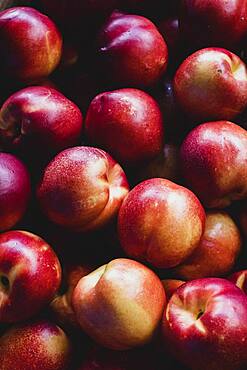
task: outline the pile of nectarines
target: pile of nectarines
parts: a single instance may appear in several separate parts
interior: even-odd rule
[[[247,46],[247,0],[0,0],[0,370],[247,370]]]

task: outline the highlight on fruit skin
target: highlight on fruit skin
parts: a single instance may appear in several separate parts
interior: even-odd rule
[[[183,177],[187,186],[198,196],[204,206],[208,208],[225,208],[231,205],[234,201],[243,200],[247,197],[247,153],[246,149],[247,145],[247,131],[235,123],[227,121],[213,121],[200,124],[188,133],[183,142],[180,149],[180,157]]]
[[[81,139],[83,126],[83,118],[80,109],[70,100],[57,90],[48,86],[31,86],[20,90],[11,95],[3,104],[0,110],[0,140],[4,149],[14,151],[18,150],[18,153],[25,152],[28,158],[33,152],[35,158],[42,152],[44,157],[49,157],[66,148],[79,144]]]
[[[209,121],[232,120],[244,111],[246,107],[247,83],[247,71],[246,64],[237,55],[226,49],[214,47],[209,47],[195,51],[185,59],[176,71],[173,82],[177,103],[192,122],[196,124]]]
[[[0,314],[0,324],[10,324],[19,322],[23,322],[36,316],[46,307],[54,297],[60,286],[62,273],[59,259],[49,244],[42,238],[32,233],[21,230],[13,230],[0,234],[0,295],[1,299]]]
[[[167,68],[168,62],[168,49],[164,39],[152,21],[140,15],[126,14],[116,11],[110,16],[99,32],[97,39],[97,50],[99,65],[100,69],[106,78],[110,78],[113,84],[119,87],[137,87],[143,89],[155,85],[161,79]]]
[[[53,222],[70,230],[78,232],[95,230],[100,228],[114,220],[118,213],[118,211],[123,200],[128,193],[129,188],[126,176],[120,165],[108,154],[104,151],[93,147],[80,146],[67,149],[57,154],[45,169],[37,189],[37,199],[44,214]]]
[[[247,49],[245,40],[247,35],[247,0],[37,0],[0,0],[0,370],[247,370],[247,279],[246,260],[247,226]]]
[[[163,315],[162,325],[163,347],[174,355],[179,361],[190,369],[201,370],[215,369],[215,363],[221,369],[227,369],[231,370],[244,368],[247,361],[246,345],[247,331],[246,316],[247,318],[247,296],[234,284],[225,279],[219,278],[203,278],[189,281],[179,287],[172,296]],[[235,351],[228,351],[230,346]],[[197,345],[191,345],[193,343]]]
[[[240,288],[246,295],[247,293],[247,270],[240,270],[242,271],[238,271],[230,275],[228,279],[234,283],[236,284],[236,286]]]
[[[150,269],[140,263],[130,259],[118,258],[100,267],[86,276],[80,279],[74,290],[72,297],[72,305],[81,328],[94,340],[101,345],[107,348],[117,350],[124,350],[142,346],[150,342],[153,338],[158,328],[166,303],[166,298],[163,286],[158,276]]]
[[[177,266],[187,259],[196,249],[204,231],[205,223],[205,213],[204,209],[196,195],[187,188],[162,178],[153,178],[140,183],[132,189],[123,202],[120,209],[118,217],[118,235],[120,243],[124,251],[129,257],[145,262],[156,268],[171,268]]]
[[[8,329],[0,338],[0,356],[1,360],[0,367],[1,370],[10,370],[17,369],[28,370],[32,369],[53,370],[68,370],[72,361],[72,343],[64,331],[52,322],[46,319],[35,319],[37,320],[30,321],[16,325]]]
[[[142,90],[131,88],[125,88],[101,93],[94,98],[89,105],[85,120],[85,134],[92,145],[95,145],[107,151],[121,164],[130,167],[143,166],[149,160],[160,154],[162,149],[164,138],[164,127],[163,118],[158,103],[148,94]]]
[[[62,36],[54,22],[49,18],[35,9],[30,7],[13,7],[0,12],[0,50],[3,57],[1,61],[1,68],[5,76],[13,80],[17,79],[19,81],[28,82],[44,78],[51,74],[59,64],[62,51]]]

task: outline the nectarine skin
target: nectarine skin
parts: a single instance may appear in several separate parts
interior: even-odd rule
[[[247,2],[242,0],[232,0],[228,1],[216,0],[182,0],[181,3],[179,20],[180,20],[181,33],[189,45],[193,45],[194,48],[206,46],[220,46],[232,48],[239,46],[239,43],[245,38],[247,31]]]
[[[1,302],[0,311],[0,323],[12,323],[25,320],[30,318],[36,314],[47,304],[51,301],[59,287],[61,282],[61,267],[58,259],[55,253],[49,245],[42,239],[36,235],[23,231],[7,231],[0,235],[0,298]]]
[[[45,320],[23,323],[8,330],[0,339],[0,356],[1,360],[0,365],[0,370],[68,370],[71,357],[71,345],[68,338],[62,329],[61,329],[53,323]]]
[[[49,307],[51,311],[52,316],[60,326],[66,330],[72,331],[77,328],[79,328],[79,325],[76,319],[75,313],[72,307],[71,301],[71,297],[74,289],[78,282],[82,277],[87,275],[95,269],[91,266],[87,265],[74,265],[70,266],[66,269],[65,263],[63,266],[63,284],[65,287],[65,292],[57,294],[51,302]]]
[[[132,189],[124,201],[119,211],[118,224],[118,233],[120,242],[124,250],[128,256],[139,260],[147,262],[156,267],[163,268],[168,268],[176,266],[186,259],[197,247],[204,230],[205,218],[205,213],[201,204],[195,195],[191,191],[168,180],[158,178],[154,178],[142,182]]]
[[[194,53],[185,59],[177,70],[174,79],[174,88],[177,101],[182,109],[195,124],[215,120],[231,120],[243,111],[246,107],[247,95],[247,69],[245,63],[235,54],[225,49],[213,47],[199,50]]]
[[[36,86],[23,89],[11,95],[3,105],[0,111],[0,139],[5,147],[12,150],[17,148],[27,151],[29,146],[30,153],[36,150],[40,153],[45,147],[45,152],[54,153],[74,145],[78,144],[82,133],[82,115],[78,107],[71,101],[58,91],[49,87]]]
[[[30,196],[31,190],[30,177],[27,169],[23,163],[16,157],[11,154],[1,152],[0,155],[0,203],[1,204],[0,211],[0,231],[4,231],[12,227],[21,220],[26,210]]]
[[[169,348],[174,355],[192,370],[228,370],[245,369],[247,362],[246,342],[247,340],[247,296],[238,288],[232,283],[227,280],[218,278],[206,278],[193,280],[184,284],[178,288],[169,301],[163,317],[162,330],[165,348]]]
[[[236,272],[229,276],[229,280],[233,282],[235,284],[246,294],[247,294],[247,270],[244,270]]]
[[[1,76],[4,72],[4,77],[8,77],[12,79],[17,79],[23,81],[30,81],[46,77],[56,68],[61,58],[62,46],[62,39],[61,35],[53,21],[46,16],[35,9],[30,7],[14,7],[0,12],[0,46],[1,58],[0,62],[1,70]]]
[[[120,258],[112,261],[107,264],[102,266],[80,280],[74,290],[72,298],[72,304],[76,314],[77,319],[84,331],[98,343],[110,349],[121,350],[129,349],[143,345],[151,341],[159,325],[165,305],[166,301],[165,293],[161,282],[156,274],[151,270],[138,262],[128,259]]]
[[[144,17],[136,15],[124,14],[118,12],[114,12],[103,27],[98,37],[98,48],[99,62],[101,66],[102,74],[106,74],[113,84],[123,87],[147,87],[155,84],[160,78],[166,70],[168,62],[168,51],[166,43],[156,27],[150,20]]]
[[[165,279],[163,280],[162,281],[163,286],[164,288],[168,302],[171,297],[180,286],[186,282],[182,280],[172,279]]]
[[[242,243],[240,232],[234,221],[226,212],[220,211],[212,211],[206,213],[206,221],[204,234],[202,236],[199,245],[187,260],[175,269],[174,274],[185,280],[189,280],[208,277],[223,277],[230,273],[236,262],[241,249]]]
[[[164,132],[162,115],[158,105],[152,97],[143,91],[137,89],[129,88],[101,93],[94,98],[89,107],[86,117],[85,125],[86,133],[89,139],[94,145],[99,146],[108,152],[117,160],[121,163],[125,163],[131,165],[139,163],[154,157],[160,153],[162,148]]]
[[[119,208],[129,189],[127,179],[123,170],[117,162],[108,154],[104,151],[97,148],[80,146],[67,149],[57,154],[45,169],[37,191],[38,200],[43,211],[52,222],[75,231],[80,231],[93,230],[101,227],[115,218],[118,212]]]
[[[247,195],[247,131],[234,123],[226,121],[217,121],[213,122],[208,122],[200,125],[195,128],[188,134],[183,143],[180,150],[182,173],[187,185],[199,198],[206,207],[211,208],[223,208],[229,205],[235,200],[245,199]]]

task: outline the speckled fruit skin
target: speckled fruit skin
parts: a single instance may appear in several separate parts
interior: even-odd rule
[[[72,300],[72,304],[76,314],[77,319],[84,331],[98,343],[108,348],[118,350],[124,350],[143,345],[152,339],[160,322],[165,305],[166,299],[164,290],[161,282],[156,274],[151,270],[145,266],[133,260],[121,258],[112,261],[107,264],[102,266],[79,281],[73,293]]]
[[[97,146],[101,147],[107,151],[117,160],[121,163],[134,164],[152,158],[160,153],[162,148],[164,132],[163,125],[163,119],[158,105],[152,97],[143,91],[136,89],[129,88],[101,93],[94,98],[90,105],[87,113],[85,122],[86,134],[91,142]]]
[[[231,217],[226,212],[220,211],[212,211],[206,213],[206,221],[204,233],[197,248],[187,260],[175,269],[175,275],[185,280],[189,280],[207,277],[218,277],[225,276],[230,273],[235,264],[241,248],[242,243],[240,233],[237,226]]]
[[[56,68],[60,60],[62,48],[62,38],[56,26],[51,19],[33,8],[25,7],[14,7],[0,12],[0,49],[2,57],[0,63],[2,78],[6,78],[6,74],[10,78],[17,79],[23,81],[28,81],[46,77]]]
[[[166,295],[168,301],[171,297],[180,286],[186,282],[182,280],[172,279],[165,279],[161,281],[162,282]]]
[[[215,122],[209,122],[199,125],[188,134],[181,147],[180,152],[182,171],[185,180],[188,186],[199,198],[206,207],[211,208],[223,208],[231,204],[232,201],[247,198],[247,131],[234,123],[226,121],[217,121]]]
[[[66,286],[65,291],[62,295],[58,293],[50,303],[50,307],[52,315],[60,326],[68,330],[73,330],[76,328],[80,328],[76,318],[75,313],[72,307],[71,300],[72,295],[75,287],[81,278],[87,275],[95,269],[91,266],[83,265],[72,265],[67,268],[63,264],[63,284]]]
[[[23,89],[11,95],[3,105],[0,111],[0,141],[9,149],[23,148],[26,152],[28,148],[41,152],[45,149],[45,153],[50,152],[56,152],[79,143],[80,138],[82,131],[82,115],[78,107],[71,101],[59,92],[52,88],[39,86],[34,86]]]
[[[247,358],[246,346],[247,338],[247,296],[238,288],[232,283],[224,279],[216,278],[206,278],[191,281],[179,287],[170,300],[164,313],[162,327],[165,349],[169,348],[175,356],[192,370],[241,370],[246,368]]]
[[[143,182],[137,185],[129,194],[124,201],[120,209],[118,220],[118,233],[120,242],[124,250],[128,256],[142,261],[145,261],[156,267],[163,268],[168,268],[176,266],[185,260],[196,248],[204,231],[205,215],[204,209],[194,194],[189,190],[166,179],[154,178]]]
[[[0,299],[1,303],[0,312],[0,323],[12,323],[25,320],[35,315],[47,304],[51,301],[60,285],[61,279],[61,267],[58,258],[50,246],[42,239],[38,236],[22,230],[4,232],[0,236]]]
[[[61,328],[60,328],[53,323],[45,320],[27,323],[23,323],[8,330],[0,339],[0,356],[1,360],[0,365],[0,370],[68,370],[70,361],[71,351],[71,346],[68,338]]]
[[[102,74],[106,74],[110,78],[111,82],[123,87],[146,87],[155,84],[160,78],[166,69],[168,61],[168,51],[167,46],[163,38],[153,23],[145,17],[134,15],[128,15],[117,12],[114,12],[103,27],[98,36],[98,45],[99,63],[101,64]]]
[[[128,183],[124,172],[118,163],[113,160],[106,152],[97,148],[81,146],[67,149],[58,154],[48,165],[44,171],[43,175],[37,190],[37,194],[38,200],[43,211],[51,221],[55,223],[75,231],[80,231],[93,230],[104,225],[114,218],[117,214],[121,204],[128,192]]]
[[[213,120],[230,120],[242,112],[246,106],[247,96],[247,71],[245,63],[236,55],[225,49],[212,47],[199,50],[194,53],[184,60],[176,72],[174,79],[174,88],[176,97],[179,104],[185,113],[197,123]]]
[[[235,284],[246,294],[247,294],[247,270],[242,270],[237,272],[236,272],[229,276],[229,280],[233,282]]]
[[[10,154],[5,153],[1,152],[0,155],[0,205],[1,203],[0,212],[0,231],[4,231],[11,228],[22,219],[27,207],[30,196],[31,188],[30,181],[30,177],[28,171],[23,163],[16,157]]]
[[[182,34],[189,44],[195,47],[212,46],[220,46],[232,48],[237,46],[247,34],[247,0],[230,0],[226,1],[218,0],[181,0],[180,17],[180,25]]]

